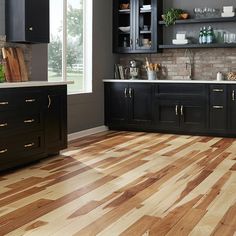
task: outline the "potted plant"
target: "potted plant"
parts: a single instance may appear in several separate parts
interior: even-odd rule
[[[179,19],[187,19],[188,17],[188,12],[187,14],[184,10],[180,9],[171,8],[167,10],[166,10],[164,14],[163,16],[162,14],[162,17],[164,21],[166,26],[169,26],[175,24],[175,21]]]

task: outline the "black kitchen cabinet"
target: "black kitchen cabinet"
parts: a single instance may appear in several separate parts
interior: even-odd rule
[[[160,17],[162,9],[162,0],[115,0],[113,3],[113,53],[153,53],[158,52],[158,45],[162,43],[162,27],[158,24],[158,20]],[[124,6],[126,6],[124,10]]]
[[[228,111],[227,104],[227,85],[220,85],[214,84],[216,85],[211,85],[209,86],[210,104],[210,128],[212,131],[225,132],[227,128],[227,109]]]
[[[105,93],[106,115],[105,113],[106,121],[106,125],[119,126],[137,125],[141,127],[148,127],[152,123],[153,119],[153,111],[152,98],[153,88],[152,84],[127,83],[110,83],[105,85]]]
[[[42,0],[38,1],[34,0],[5,0],[6,20],[6,38],[7,42],[28,43],[49,43],[49,0]]]
[[[32,162],[56,153],[67,147],[67,98],[66,85],[61,85],[59,86],[47,86],[39,87],[17,88],[1,88],[0,103],[0,170],[4,170]]]
[[[190,99],[186,100],[182,99],[176,100],[165,99],[161,99],[157,102],[158,106],[156,113],[158,129],[169,130],[179,130],[194,131],[203,130],[206,125],[206,110],[205,106],[203,102],[201,102],[201,98],[197,97],[196,99]]]
[[[47,151],[49,154],[53,154],[58,152],[63,149],[66,148],[67,144],[67,92],[66,87],[48,87],[46,91],[47,102],[45,114],[45,135],[46,147]]]

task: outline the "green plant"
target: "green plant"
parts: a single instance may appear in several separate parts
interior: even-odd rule
[[[163,20],[164,20],[166,26],[172,25],[176,23],[174,22],[180,18],[180,13],[181,15],[184,11],[181,9],[177,9],[171,8],[167,10],[166,10],[164,14]]]

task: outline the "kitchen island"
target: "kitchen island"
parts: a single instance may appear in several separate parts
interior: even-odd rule
[[[67,147],[67,82],[47,82],[40,81],[36,82],[4,83],[0,84],[0,170],[4,170],[32,162],[51,155],[58,154],[59,151]]]

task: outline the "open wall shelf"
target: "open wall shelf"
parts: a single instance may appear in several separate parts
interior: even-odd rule
[[[226,44],[222,43],[214,43],[210,44],[193,44],[177,45],[171,45],[173,44],[167,45],[159,45],[159,48],[164,49],[179,49],[183,48],[181,49],[187,48],[185,49],[190,48],[236,48],[236,43],[230,43]]]

